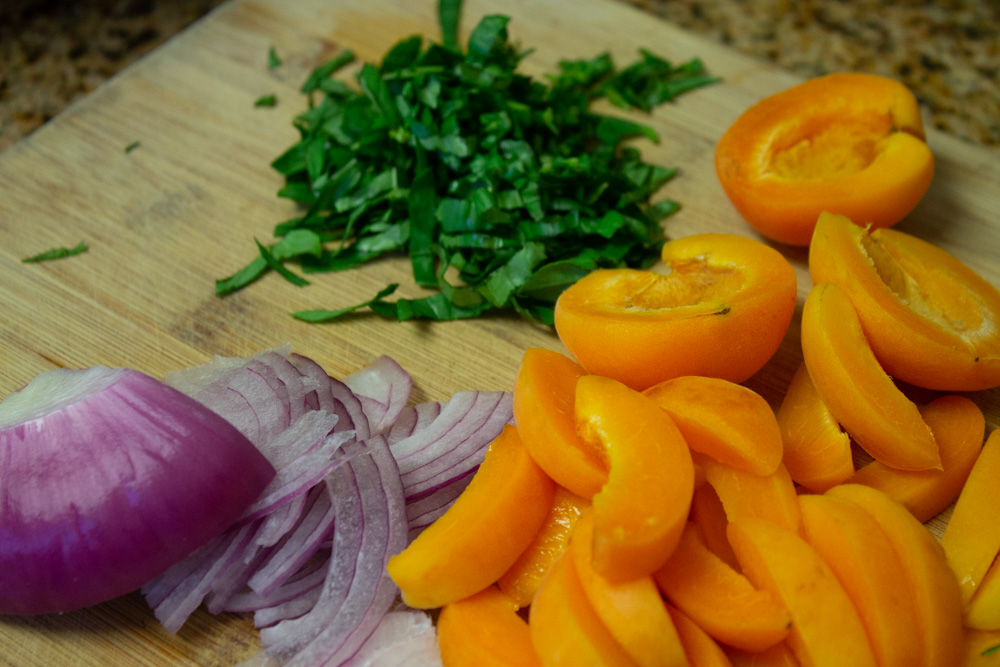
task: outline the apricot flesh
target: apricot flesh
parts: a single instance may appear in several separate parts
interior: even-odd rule
[[[947,251],[899,230],[865,229],[844,216],[824,213],[819,217],[809,251],[809,270],[814,283],[831,282],[843,289],[855,306],[864,332],[877,359],[889,375],[912,385],[943,391],[973,391],[1000,386],[1000,291]]]
[[[461,667],[474,664],[484,667],[540,667],[541,663],[534,651],[527,623],[517,613],[517,606],[497,588],[492,586],[470,597],[445,605],[438,618],[437,625],[438,642],[444,667]]]
[[[537,533],[551,506],[556,486],[531,459],[520,440],[515,427],[508,425],[490,445],[483,461],[469,485],[446,512],[422,532],[401,552],[391,557],[387,565],[388,574],[399,587],[404,603],[415,608],[434,608],[473,595],[494,583],[517,559]]]
[[[678,542],[689,512],[694,486],[694,466],[687,444],[669,416],[645,396],[610,378],[590,375],[579,378],[576,393],[576,409],[578,429],[584,439],[604,447],[609,461],[608,481],[592,499],[594,522],[594,568],[604,577],[616,581],[649,575],[664,563]]]
[[[663,270],[607,269],[592,272],[562,293],[556,304],[554,318],[557,333],[573,357],[590,373],[614,378],[640,391],[669,378],[687,375],[719,377],[739,384],[757,372],[773,355],[783,339],[795,310],[796,275],[789,261],[775,249],[749,238],[725,234],[699,234],[670,241],[662,247]]]
[[[855,309],[846,293],[834,283],[821,283],[814,286],[807,297],[803,311],[801,343],[805,364],[816,389],[835,418],[860,446],[874,458],[894,468],[905,470],[941,469],[940,454],[932,433],[923,420],[916,405],[904,395],[880,366],[867,343]]]

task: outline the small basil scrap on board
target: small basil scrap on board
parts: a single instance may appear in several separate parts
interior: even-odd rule
[[[488,312],[513,311],[530,320],[552,325],[555,300],[564,289],[597,267],[647,267],[657,260],[664,239],[661,221],[680,207],[669,198],[652,204],[651,199],[678,170],[644,162],[638,149],[624,142],[634,138],[659,139],[653,128],[623,117],[592,112],[591,103],[602,98],[621,108],[649,111],[683,93],[716,82],[697,58],[677,66],[643,49],[640,60],[620,71],[606,52],[591,59],[565,60],[542,82],[516,72],[528,52],[508,40],[507,16],[487,15],[475,26],[464,49],[457,44],[461,1],[440,0],[441,43],[427,43],[418,35],[401,40],[376,64],[364,63],[356,73],[356,88],[333,76],[356,58],[348,49],[314,70],[302,86],[309,107],[293,121],[301,137],[271,164],[285,179],[278,195],[300,204],[302,214],[275,227],[276,244],[258,244],[259,255],[237,273],[215,283],[218,296],[242,289],[271,268],[299,286],[308,283],[285,265],[293,262],[306,274],[346,270],[393,252],[409,256],[415,283],[432,292],[424,298],[387,300],[396,288],[394,284],[363,303],[345,307],[291,313],[307,322],[327,322],[365,307],[379,315],[401,321],[412,319],[448,320],[477,317]]]
[[[54,248],[21,260],[22,263],[34,263],[59,259],[75,256],[85,252],[88,248],[85,242],[83,241],[71,248],[63,247]]]

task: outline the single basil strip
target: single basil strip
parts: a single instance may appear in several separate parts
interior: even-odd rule
[[[436,199],[433,175],[429,169],[425,169],[415,179],[410,189],[408,208],[410,222],[409,241],[409,251],[414,278],[418,285],[431,287],[436,285],[432,247],[436,217]]]
[[[255,238],[254,240],[262,257],[269,267],[278,273],[284,278],[295,285],[300,287],[309,285],[308,281],[295,274],[284,266],[279,260],[275,258],[271,251]]]
[[[272,44],[268,51],[268,69],[271,70],[278,68],[282,65],[282,61],[278,55],[276,49]]]
[[[30,257],[24,258],[20,261],[23,263],[34,263],[65,258],[78,255],[88,250],[86,243],[83,241],[71,248],[61,247],[48,250]]]
[[[277,97],[273,94],[269,94],[257,98],[254,103],[254,107],[272,107],[276,106],[277,102]]]
[[[215,285],[215,294],[220,297],[239,290],[246,286],[255,280],[267,270],[268,265],[264,258],[259,255],[248,264],[234,274],[226,278],[216,280]]]
[[[138,141],[134,141],[125,146],[124,153],[127,154],[140,147],[141,143]]]
[[[442,45],[449,49],[455,50],[459,49],[458,36],[461,14],[462,0],[439,0],[438,7],[439,23],[441,28],[442,40]]]
[[[387,296],[391,295],[399,287],[398,283],[394,283],[389,285],[381,290],[373,299],[351,306],[343,308],[331,310],[320,309],[299,311],[290,314],[297,319],[307,322],[314,323],[319,323],[328,322],[347,314],[369,306],[374,303],[380,302]]]

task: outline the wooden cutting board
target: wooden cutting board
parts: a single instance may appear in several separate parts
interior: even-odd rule
[[[224,300],[213,296],[214,280],[232,273],[254,256],[253,236],[268,241],[274,224],[293,215],[293,206],[274,196],[282,181],[268,163],[298,138],[290,120],[306,106],[297,89],[312,68],[346,47],[374,62],[398,39],[417,33],[439,37],[433,0],[233,0],[0,156],[0,396],[10,393],[47,368],[122,364],[160,377],[166,370],[199,363],[215,355],[241,355],[286,342],[339,377],[389,353],[415,377],[414,401],[445,398],[463,389],[510,390],[523,349],[533,346],[564,350],[552,331],[505,316],[453,323],[395,323],[364,315],[332,325],[307,325],[289,317],[290,310],[344,306],[370,297],[388,282],[402,282],[401,296],[416,296],[405,260],[389,260],[349,273],[320,275],[304,290],[271,275]],[[681,201],[684,210],[667,220],[669,237],[712,231],[756,236],[739,218],[719,188],[712,166],[713,145],[727,126],[752,102],[797,82],[796,77],[692,36],[630,8],[605,0],[480,0],[466,3],[464,34],[487,12],[511,15],[511,36],[534,51],[522,69],[533,76],[553,71],[560,58],[591,57],[607,49],[621,65],[632,61],[643,46],[679,63],[697,55],[724,83],[691,93],[643,118],[663,137],[659,145],[639,144],[647,160],[682,170],[662,194]],[[136,593],[94,608],[64,615],[29,618],[0,617],[0,663],[14,665],[229,665],[257,652],[257,638],[249,616],[196,614],[177,636],[162,630]],[[925,199],[899,227],[948,249],[994,284],[1000,286],[1000,154],[931,131],[928,141],[937,156],[937,175]],[[776,405],[800,358],[797,318],[774,362],[747,383]],[[85,239],[91,250],[73,259],[29,265],[18,260],[55,246],[72,246]],[[1000,425],[1000,390],[970,395],[986,411],[989,430]],[[803,249],[783,249],[799,272],[799,308],[810,286]],[[276,108],[254,108],[258,96],[274,93],[279,101]],[[268,71],[267,51],[273,45],[285,64]],[[141,146],[126,154],[124,146],[139,141]]]

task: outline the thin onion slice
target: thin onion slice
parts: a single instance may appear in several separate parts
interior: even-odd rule
[[[366,367],[343,378],[343,382],[358,396],[371,427],[372,434],[379,434],[392,427],[407,404],[412,387],[412,378],[396,361],[386,355],[382,355]]]
[[[0,613],[33,614],[70,611],[129,593],[220,534],[240,516],[276,474],[274,468],[237,429],[203,405],[163,383],[134,370],[99,366],[84,370],[61,369],[44,372],[0,404],[0,592]]]

